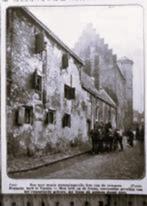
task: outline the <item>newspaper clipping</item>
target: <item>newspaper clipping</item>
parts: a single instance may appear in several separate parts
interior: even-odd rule
[[[1,7],[1,90],[1,116],[2,162],[2,193],[39,194],[128,194],[147,194],[146,159],[145,106],[145,89],[144,85],[145,75],[145,28],[144,21],[146,8],[144,3],[140,4],[136,1],[111,1],[103,1],[69,0],[2,0]]]

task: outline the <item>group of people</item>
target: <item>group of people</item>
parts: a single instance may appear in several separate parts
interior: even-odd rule
[[[89,135],[90,135],[92,143],[92,153],[96,154],[106,152],[115,151],[117,150],[122,151],[124,148],[123,141],[123,137],[124,133],[120,132],[122,131],[118,129],[113,129],[111,123],[109,122],[105,124],[102,122],[98,123],[97,121],[94,126],[94,129],[91,130]],[[130,129],[129,129],[125,132],[125,136],[129,137],[128,138],[128,143],[132,148],[133,146],[134,138],[134,134],[132,130]]]

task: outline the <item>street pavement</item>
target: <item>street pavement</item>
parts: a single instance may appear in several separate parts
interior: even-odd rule
[[[140,179],[144,177],[145,165],[144,151],[144,147],[142,143],[136,143],[133,148],[128,145],[123,151],[119,151],[100,154],[85,154],[85,155],[64,161],[62,161],[56,164],[51,165],[32,171],[21,173],[17,173],[12,177],[21,178],[44,178],[51,179],[49,178],[66,179],[71,179],[69,178],[76,179]]]

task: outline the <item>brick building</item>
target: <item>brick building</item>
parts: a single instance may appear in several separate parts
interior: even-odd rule
[[[96,119],[103,120],[106,122],[111,121],[114,126],[116,125],[116,104],[105,90],[98,91],[95,86],[93,79],[88,76],[84,75],[84,62],[70,49],[51,31],[45,26],[30,12],[26,9],[21,7],[16,7],[7,9],[7,127],[8,149],[8,153],[29,154],[34,154],[39,150],[55,151],[65,150],[71,146],[81,142],[87,144],[88,140],[88,132],[94,125]]]

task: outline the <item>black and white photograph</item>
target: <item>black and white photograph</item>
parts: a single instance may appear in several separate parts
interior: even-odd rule
[[[142,6],[88,6],[34,7],[8,7],[6,13],[6,121],[7,155],[7,174],[10,178],[23,179],[112,179],[130,180],[143,179],[145,175],[144,112],[144,57],[143,14]]]

